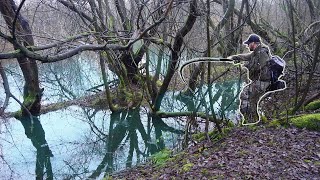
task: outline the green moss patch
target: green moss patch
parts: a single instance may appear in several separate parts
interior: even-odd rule
[[[298,117],[290,119],[290,122],[295,126],[299,128],[307,128],[305,129],[311,130],[320,131],[320,114],[308,114],[310,115],[305,115]]]
[[[172,151],[168,149],[165,149],[161,150],[161,151],[157,153],[152,155],[151,158],[152,162],[157,166],[161,166],[165,164],[168,160],[171,160],[171,157],[170,159],[172,152]]]
[[[305,110],[310,111],[320,109],[320,100],[316,100],[318,101],[314,101],[310,103],[305,106]]]
[[[222,133],[218,132],[218,130],[216,130],[208,132],[208,135],[211,140],[211,141],[215,142],[223,138],[224,137],[231,131],[232,127],[227,127],[222,129]],[[193,134],[192,136],[193,140],[200,142],[205,140],[207,136],[206,137],[206,133],[202,132],[201,133]]]
[[[185,172],[191,171],[189,170],[195,165],[192,163],[188,163],[184,165],[183,164],[182,170]]]
[[[298,128],[304,129],[303,128],[310,130],[316,131],[320,131],[320,114],[309,114],[307,115],[302,115],[295,117],[290,118],[287,124],[286,119],[276,120],[271,121],[268,125],[270,127],[278,127],[283,126],[288,127],[286,126],[292,125]]]
[[[235,126],[231,121],[229,121],[226,126],[227,127],[222,128],[222,132],[221,133],[216,129],[212,131],[208,132],[208,135],[211,140],[211,141],[215,142],[218,141],[227,135]],[[192,137],[193,140],[201,142],[202,141],[206,139],[207,137],[205,132],[200,132],[202,133],[193,134]]]
[[[266,126],[269,127],[279,127],[283,126],[282,121],[277,120],[273,120]]]

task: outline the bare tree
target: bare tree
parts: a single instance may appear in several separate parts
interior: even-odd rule
[[[23,3],[18,7],[16,6],[14,1],[10,0],[5,0],[0,8],[1,13],[3,16],[8,28],[10,31],[11,36],[6,35],[0,31],[0,36],[10,42],[11,42],[15,50],[19,50],[21,46],[33,46],[34,42],[29,24],[27,20],[23,16],[19,14],[19,12],[23,4]],[[36,60],[30,57],[23,56],[19,56],[17,59],[24,76],[25,81],[24,90],[24,100],[23,104],[28,109],[22,108],[22,115],[28,113],[25,111],[29,111],[33,115],[38,115],[40,112],[40,103],[43,89],[42,91],[39,86],[38,73],[38,69],[37,65]],[[10,93],[9,89],[6,87],[6,93]]]

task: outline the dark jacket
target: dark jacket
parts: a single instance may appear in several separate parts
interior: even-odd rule
[[[269,49],[266,45],[262,44],[260,44],[255,50],[249,53],[244,54],[240,54],[232,56],[231,57],[232,59],[242,61],[246,61],[244,65],[249,71],[249,78],[254,81],[254,80],[258,80],[268,82],[270,81],[270,74],[269,74],[267,62],[270,58],[270,54]]]

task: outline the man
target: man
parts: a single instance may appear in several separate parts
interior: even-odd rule
[[[232,59],[236,62],[244,61],[244,67],[248,68],[248,73],[250,81],[243,89],[240,95],[240,111],[242,115],[244,120],[243,124],[257,124],[260,120],[258,112],[258,105],[260,100],[265,93],[270,83],[270,75],[268,70],[268,66],[267,62],[270,58],[270,52],[268,47],[261,42],[261,38],[255,34],[251,34],[247,40],[243,43],[249,48],[250,52],[245,54],[240,54],[227,57]]]

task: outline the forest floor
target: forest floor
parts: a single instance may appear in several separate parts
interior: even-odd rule
[[[255,126],[253,127],[243,127],[235,128],[228,133],[225,137],[216,142],[201,141],[179,153],[170,156],[165,163],[148,162],[146,164],[122,171],[107,177],[107,179],[306,179],[311,180],[320,179],[320,132],[304,130],[304,129],[276,127]]]

